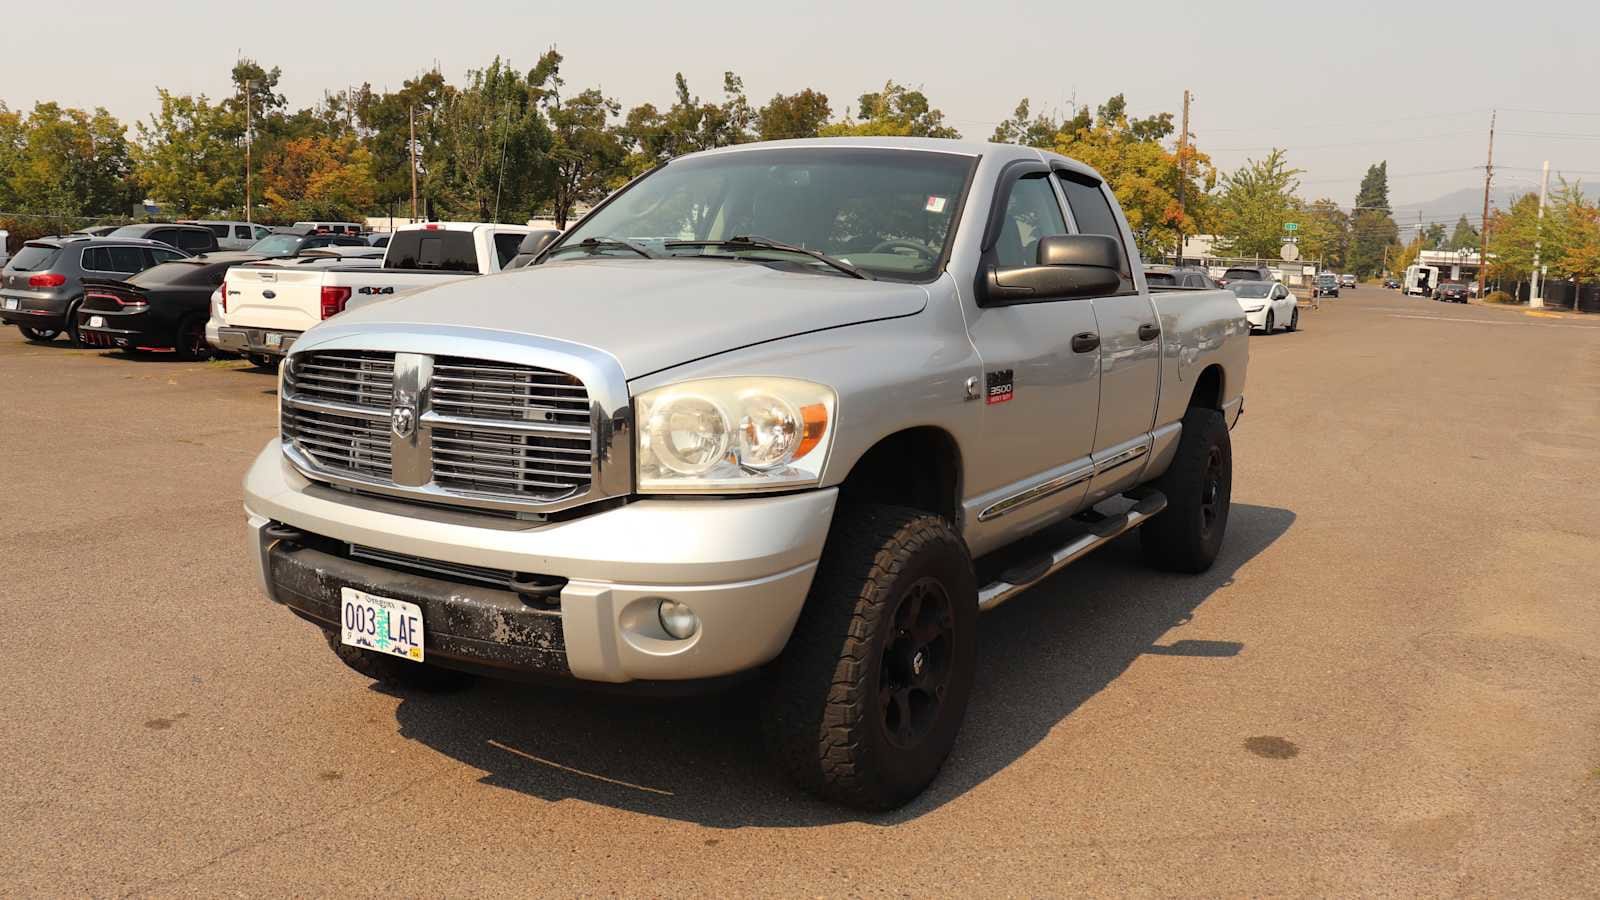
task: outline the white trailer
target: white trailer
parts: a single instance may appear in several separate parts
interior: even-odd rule
[[[1403,294],[1430,297],[1439,282],[1440,270],[1437,266],[1421,265],[1412,265],[1407,268],[1403,283]]]

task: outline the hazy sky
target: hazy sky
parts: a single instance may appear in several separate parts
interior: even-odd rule
[[[1195,92],[1191,131],[1223,170],[1280,145],[1303,172],[1301,194],[1349,203],[1368,163],[1387,158],[1395,203],[1417,202],[1481,184],[1490,107],[1501,108],[1496,150],[1499,185],[1535,188],[1541,161],[1600,182],[1600,1],[1554,0],[1508,3],[1336,0],[1320,2],[1100,3],[919,2],[693,3],[340,0],[324,3],[10,1],[0,19],[0,100],[17,109],[44,98],[84,107],[103,105],[127,121],[151,113],[158,85],[176,92],[226,93],[230,67],[239,53],[285,71],[280,88],[296,108],[347,84],[392,88],[436,62],[453,81],[499,54],[526,68],[551,45],[563,52],[568,89],[598,85],[625,104],[671,102],[673,72],[683,71],[696,94],[716,98],[724,69],[741,74],[753,103],[809,86],[827,93],[837,112],[887,79],[920,86],[966,136],[983,140],[1023,95],[1039,108],[1069,111],[1072,100],[1091,105],[1121,91],[1136,115],[1178,110],[1185,87]]]

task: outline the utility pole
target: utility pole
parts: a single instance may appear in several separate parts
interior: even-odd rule
[[[245,97],[247,117],[246,139],[246,182],[245,219],[248,224],[253,224],[252,211],[253,202],[252,197],[252,163],[251,158],[253,142],[253,126],[251,97],[253,86],[253,80],[245,80]]]
[[[1543,164],[1537,221],[1535,251],[1533,259],[1533,270],[1530,275],[1532,286],[1530,296],[1530,308],[1543,308],[1542,290],[1544,285],[1541,269],[1542,229],[1542,222],[1548,185],[1549,171],[1549,163],[1547,159]]]
[[[1490,228],[1489,215],[1490,192],[1492,177],[1492,163],[1495,123],[1497,112],[1492,109],[1486,165],[1483,210],[1480,237],[1479,272],[1479,298],[1486,295],[1487,246]]]
[[[1179,146],[1179,177],[1177,196],[1180,213],[1180,220],[1178,224],[1178,232],[1176,264],[1183,265],[1184,232],[1181,217],[1186,214],[1187,153],[1189,131],[1189,120],[1191,93],[1186,88],[1184,95]]]
[[[414,104],[409,108],[410,136],[411,186],[411,219],[414,224],[417,220],[417,206],[418,202],[417,179],[417,160],[415,126],[415,109]]]

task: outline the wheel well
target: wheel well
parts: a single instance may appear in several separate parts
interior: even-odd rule
[[[949,433],[937,427],[925,426],[903,430],[883,438],[858,459],[840,488],[841,503],[883,503],[920,509],[944,517],[958,528],[961,520],[959,509],[961,466],[958,445]]]
[[[1189,402],[1189,408],[1199,407],[1221,410],[1223,395],[1223,372],[1221,366],[1213,364],[1205,369],[1197,380]]]

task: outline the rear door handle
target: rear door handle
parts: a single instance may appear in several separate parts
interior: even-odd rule
[[[1097,333],[1090,332],[1076,334],[1071,340],[1071,349],[1077,353],[1087,353],[1096,350],[1100,345],[1100,339]]]
[[[1160,335],[1161,331],[1158,325],[1147,323],[1139,326],[1138,331],[1138,335],[1141,341],[1149,341],[1157,339]]]

